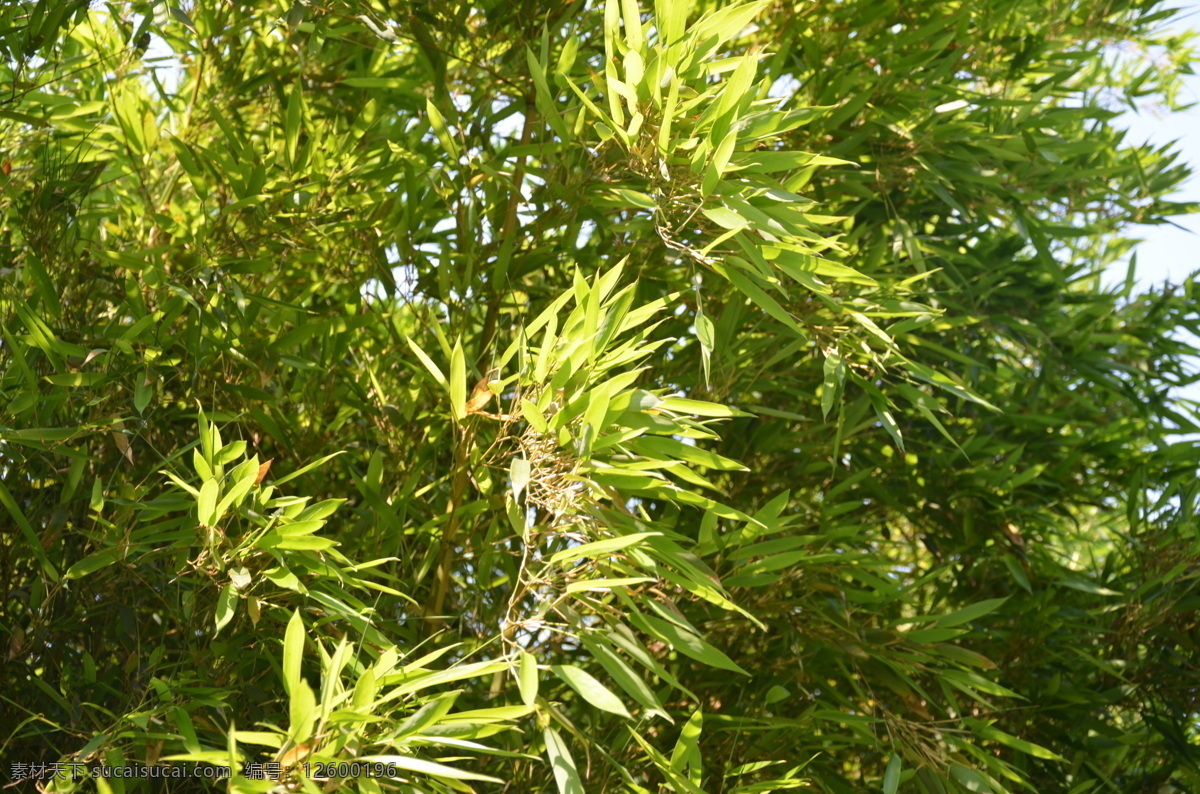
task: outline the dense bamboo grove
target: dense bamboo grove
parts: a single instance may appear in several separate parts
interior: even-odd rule
[[[16,790],[74,791],[637,792],[1182,792],[1200,791],[1200,547],[1197,540],[1197,416],[1176,388],[1195,381],[1196,283],[1112,287],[1100,276],[1130,258],[1136,229],[1192,210],[1168,199],[1189,173],[1172,152],[1131,141],[1113,121],[1125,105],[1172,110],[1193,57],[1188,39],[1157,33],[1173,13],[1159,0],[983,0],[941,3],[852,0],[490,2],[37,0],[0,8],[0,544],[0,756],[6,764],[74,763],[78,772],[147,765],[227,770],[227,781],[45,778]]]

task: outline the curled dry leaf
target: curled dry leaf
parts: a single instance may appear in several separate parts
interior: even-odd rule
[[[476,383],[469,398],[466,403],[466,414],[469,415],[482,412],[491,400],[493,395],[489,387],[489,378],[485,376]]]
[[[120,452],[128,461],[132,466],[134,463],[134,458],[130,442],[123,431],[124,427],[123,422],[115,422],[114,427],[113,436],[115,444]]]

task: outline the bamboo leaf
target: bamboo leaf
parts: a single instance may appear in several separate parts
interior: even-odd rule
[[[71,580],[82,578],[121,559],[119,549],[111,548],[90,555],[70,566],[63,576],[64,579]]]
[[[522,493],[528,484],[530,479],[531,468],[528,460],[514,457],[511,462],[509,476],[514,500],[519,501]]]
[[[288,99],[285,114],[284,132],[286,157],[289,163],[295,164],[299,137],[301,129],[303,108],[303,97],[300,83],[298,81],[293,87]]]
[[[300,745],[306,742],[312,735],[314,721],[317,715],[317,710],[315,694],[307,682],[303,680],[298,680],[289,696],[289,737],[294,744]]]
[[[897,754],[893,754],[889,760],[883,779],[882,788],[884,794],[896,794],[900,782],[901,764],[901,757]]]
[[[466,416],[466,376],[465,357],[460,342],[456,341],[451,357],[449,391],[452,414],[456,421],[462,422]]]
[[[4,483],[0,480],[0,502],[20,529],[29,549],[41,566],[44,574],[52,581],[58,581],[58,573],[43,550],[39,539],[33,528]]]
[[[670,643],[677,651],[712,667],[748,675],[749,673],[731,660],[728,656],[705,641],[697,635],[656,617],[646,615],[634,620],[642,623],[643,629],[666,642]]]
[[[584,794],[585,791],[574,761],[566,745],[558,731],[551,727],[547,727],[544,731],[544,738],[548,757],[553,775],[559,794]]]
[[[330,460],[344,453],[344,451],[338,451],[305,465],[299,469],[275,480],[274,483],[277,487],[287,483],[313,470],[318,468]]]
[[[990,599],[973,604],[951,613],[937,618],[937,625],[944,628],[948,628],[970,622],[994,611],[1004,604],[1009,599],[1007,598]]]
[[[576,546],[556,553],[548,560],[552,564],[559,564],[584,557],[603,557],[624,549],[643,544],[646,539],[661,534],[656,532],[635,533],[619,537],[596,541]]]
[[[583,669],[573,665],[553,665],[550,670],[572,688],[585,700],[596,708],[630,719],[633,719],[619,698],[600,682]]]
[[[536,660],[532,655],[524,651],[519,652],[518,683],[522,701],[526,706],[530,707],[534,705],[538,691],[538,672]]]
[[[216,626],[214,636],[220,632],[235,616],[238,601],[237,590],[233,584],[227,584],[222,590],[217,602],[215,621]]]
[[[703,726],[703,713],[698,707],[682,728],[670,760],[672,770],[679,774],[687,774],[690,780],[698,786],[702,785],[702,758],[699,745],[699,741]]]
[[[218,483],[213,478],[202,483],[197,500],[197,514],[199,523],[208,526],[216,525],[216,506],[220,491]]]
[[[305,628],[298,610],[293,613],[288,623],[284,638],[282,667],[284,688],[287,693],[292,694],[297,691],[301,680],[301,667],[305,637]]]

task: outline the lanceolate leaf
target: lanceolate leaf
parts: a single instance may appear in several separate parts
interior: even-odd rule
[[[618,697],[599,681],[581,668],[571,665],[560,665],[551,667],[552,671],[588,702],[597,708],[628,718],[632,717]]]
[[[301,680],[301,666],[304,649],[305,627],[298,611],[292,615],[288,623],[283,645],[283,680],[285,691],[290,694],[296,690]]]
[[[538,671],[535,658],[529,653],[522,651],[519,655],[518,680],[521,697],[526,706],[532,706],[537,696],[538,688]]]
[[[544,732],[546,751],[553,775],[559,794],[584,794],[584,788],[574,761],[566,744],[557,730],[547,727]]]

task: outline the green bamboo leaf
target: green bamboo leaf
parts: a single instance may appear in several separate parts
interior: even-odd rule
[[[285,535],[277,531],[267,533],[254,542],[256,547],[266,549],[281,549],[319,551],[329,550],[339,543],[332,539],[323,537],[303,536],[298,537]]]
[[[134,407],[138,414],[143,414],[150,402],[153,395],[153,389],[148,375],[143,374],[136,377],[135,382]]]
[[[696,320],[696,335],[702,349],[702,364],[706,385],[710,383],[710,374],[711,355],[715,350],[715,329],[711,320],[704,314],[698,313]]]
[[[702,786],[702,774],[703,764],[699,745],[699,741],[703,726],[703,713],[698,707],[685,724],[682,729],[671,756],[670,763],[671,769],[679,774],[687,774],[690,780],[698,786]]]
[[[0,109],[0,118],[5,118],[29,125],[35,128],[43,128],[52,126],[46,120],[29,114],[9,109]]]
[[[519,654],[518,675],[518,685],[523,703],[530,708],[534,705],[538,692],[538,671],[535,656],[522,650]]]
[[[388,692],[384,699],[388,701],[419,691],[443,684],[461,680],[485,676],[509,669],[508,660],[499,660],[456,665],[444,670],[414,677],[398,685]],[[447,650],[454,646],[447,646]]]
[[[806,167],[845,165],[854,166],[853,162],[831,157],[803,152],[794,151],[790,152],[757,152],[737,159],[734,165],[740,172],[747,174],[768,173],[793,170]]]
[[[943,628],[947,628],[960,625],[977,619],[996,610],[1006,602],[1009,597],[990,599],[976,603],[946,615],[937,618],[937,625]]]
[[[727,267],[720,263],[715,263],[711,266],[720,274],[724,276],[741,292],[770,316],[782,323],[803,339],[807,339],[808,335],[800,327],[786,310],[774,299],[753,282],[750,277],[744,274],[736,267]],[[729,261],[734,262],[735,258],[730,256]]]
[[[45,380],[53,385],[71,387],[96,387],[102,385],[108,378],[102,373],[94,373],[75,372],[43,376]]]
[[[249,731],[237,730],[233,732],[237,741],[241,743],[267,747],[278,750],[283,745],[284,737],[277,733],[262,731]]]
[[[985,794],[992,794],[993,789],[986,778],[974,770],[959,764],[950,764],[950,775],[961,784],[967,791]]]
[[[729,418],[753,416],[751,414],[720,404],[680,397],[666,397],[656,403],[655,408],[661,411],[671,411],[683,414],[692,414],[709,417]]]
[[[821,405],[823,417],[827,418],[834,404],[840,395],[844,384],[845,374],[845,366],[840,356],[835,352],[827,352],[823,366],[823,382],[821,396]]]
[[[433,361],[411,338],[406,336],[405,340],[409,347],[433,377],[435,381],[444,388],[448,389],[448,382],[441,370]]]
[[[578,54],[579,43],[579,39],[577,35],[569,35],[563,45],[556,66],[555,71],[560,74],[569,74],[575,62]]]
[[[321,466],[325,463],[339,455],[344,454],[344,450],[324,456],[304,466],[299,469],[273,481],[276,487],[280,486],[307,473],[308,472]]]
[[[254,486],[259,472],[259,461],[256,455],[236,467],[230,474],[228,480],[231,484],[228,490],[217,505],[214,511],[215,520],[219,521],[231,507],[239,506]]]
[[[705,792],[689,779],[682,776],[672,768],[669,760],[665,757],[646,740],[630,727],[626,727],[629,732],[651,759],[659,773],[665,777],[674,791],[686,794],[705,794]]]
[[[854,269],[810,254],[783,249],[768,257],[778,267],[801,284],[808,286],[807,281],[816,281],[812,276],[822,276],[832,280],[867,286],[876,286],[877,282]],[[815,282],[823,289],[823,283]]]
[[[719,226],[728,230],[738,230],[744,228],[748,225],[748,221],[736,212],[726,207],[716,207],[702,210],[703,214]]]
[[[731,111],[740,106],[744,98],[751,89],[757,69],[759,57],[757,53],[750,53],[737,59],[737,65],[722,87],[718,100],[714,108],[714,117],[720,119]]]
[[[566,744],[559,733],[552,727],[546,727],[543,733],[547,754],[553,775],[559,794],[586,794],[573,759]]]
[[[546,419],[535,403],[523,397],[520,403],[522,417],[539,433],[544,434],[548,431],[548,425]]]
[[[997,413],[1003,413],[999,408],[975,394],[943,373],[938,372],[923,364],[913,361],[905,361],[905,368],[911,372],[914,377],[943,389],[961,398],[975,403]]]
[[[552,564],[558,564],[585,557],[597,558],[607,556],[624,549],[643,544],[646,539],[662,534],[657,532],[642,532],[583,544],[556,553],[548,560]]]
[[[41,542],[33,528],[2,480],[0,480],[0,502],[19,527],[25,539],[28,549],[40,563],[43,572],[52,582],[57,582],[59,578],[57,571],[43,550]]]
[[[354,709],[360,711],[368,711],[378,692],[377,680],[373,669],[369,668],[361,675],[355,685],[352,696],[352,704]]]
[[[214,463],[214,457],[219,444],[214,442],[214,429],[209,422],[203,409],[198,407],[198,413],[197,417],[199,434],[200,448],[202,455],[207,466],[211,470]]]
[[[727,41],[743,31],[756,16],[770,4],[769,0],[758,0],[758,2],[730,5],[706,15],[693,26],[690,33],[697,42],[704,42],[714,36],[720,44]]]
[[[214,526],[216,522],[216,507],[220,489],[216,480],[210,479],[204,482],[200,489],[197,501],[197,516],[199,523],[208,526]]]
[[[93,483],[90,496],[89,507],[91,511],[99,514],[103,512],[105,502],[102,477],[97,476]],[[3,483],[0,483],[1,488]]]
[[[216,454],[214,458],[214,463],[219,466],[228,464],[244,455],[247,445],[245,441],[239,440],[223,446]]]
[[[642,84],[645,73],[645,64],[638,49],[630,45],[631,49],[627,52],[624,60],[625,76],[624,82],[635,89]],[[624,5],[630,0],[623,0]],[[635,104],[631,111],[637,109]],[[637,134],[631,131],[630,135]]]
[[[965,692],[975,699],[984,702],[977,692],[981,692],[999,697],[1022,698],[1022,695],[972,671],[954,670],[946,670],[941,673],[943,680],[961,691]]]
[[[235,617],[238,600],[237,590],[232,583],[226,585],[222,590],[218,598],[215,616],[215,636]]]
[[[564,592],[568,594],[591,591],[596,592],[607,592],[616,587],[626,587],[643,583],[657,581],[651,577],[626,577],[622,578],[608,578],[573,582],[567,585]]]
[[[1106,596],[1110,597],[1123,595],[1121,592],[1098,584],[1092,581],[1078,577],[1062,576],[1055,580],[1057,584],[1079,591],[1095,595]]]
[[[306,520],[304,521],[282,521],[276,525],[276,531],[282,535],[293,537],[311,534],[319,530],[325,525],[325,521],[321,520]]]
[[[287,693],[292,694],[296,692],[301,681],[301,668],[305,638],[305,628],[299,610],[295,610],[290,619],[284,636],[282,668],[284,688]]]
[[[557,109],[555,99],[547,81],[545,70],[532,49],[526,47],[526,62],[534,82],[538,109],[559,138],[564,141],[571,139],[571,135],[562,117]]]
[[[617,685],[636,702],[645,708],[660,715],[669,722],[673,721],[654,692],[638,673],[619,655],[604,644],[596,641],[585,635],[579,638],[588,651]]]
[[[379,764],[444,780],[477,781],[502,784],[505,782],[494,777],[459,769],[443,764],[426,760],[409,755],[368,755],[361,758],[362,762],[370,764]],[[577,792],[582,794],[582,787]]]
[[[664,44],[672,44],[682,38],[685,32],[687,19],[691,5],[691,0],[655,0],[655,22],[660,38]]]
[[[658,210],[657,203],[649,196],[638,191],[621,188],[614,188],[609,192],[619,200],[622,205],[630,206],[651,211],[653,212]]]
[[[563,77],[568,86],[576,95],[581,101],[586,109],[592,113],[599,121],[607,126],[611,129],[615,129],[618,125],[609,116],[599,109],[585,93],[568,77],[564,75]],[[616,101],[614,96],[612,101]]]
[[[702,182],[701,195],[706,198],[716,189],[728,165],[737,141],[737,130],[730,130],[717,146],[707,167]]]
[[[67,581],[81,578],[121,559],[121,552],[115,548],[110,548],[91,555],[70,566],[63,576]]]
[[[900,782],[901,766],[902,761],[898,754],[893,753],[888,763],[883,779],[882,788],[883,794],[896,794]]]
[[[202,751],[202,749],[196,733],[194,725],[188,713],[182,708],[176,707],[172,712],[172,717],[175,724],[179,730],[185,749],[193,753],[197,753]]]
[[[288,99],[285,114],[284,130],[285,148],[288,163],[295,165],[300,130],[302,121],[303,103],[301,84],[297,82],[293,86]]]
[[[461,422],[466,418],[466,374],[465,357],[460,341],[456,341],[452,352],[450,364],[450,373],[449,392],[452,414],[456,421]]]
[[[932,629],[921,629],[906,631],[904,637],[911,642],[918,643],[941,643],[961,636],[967,632],[966,630],[950,628],[936,628]]]
[[[426,111],[428,119],[437,139],[449,157],[452,163],[457,164],[460,158],[458,147],[450,133],[444,117],[441,112],[429,98],[426,102]]]
[[[989,724],[978,720],[968,718],[964,720],[979,736],[1036,757],[1052,761],[1066,762],[1061,756],[1041,746],[1008,734],[993,727]]]
[[[509,476],[514,500],[519,502],[522,493],[528,484],[530,479],[531,467],[529,461],[523,458],[514,457],[510,464]]]
[[[238,590],[242,590],[248,587],[252,584],[253,578],[247,569],[243,566],[229,569],[229,575],[232,585]]]
[[[1015,581],[1029,594],[1033,595],[1033,589],[1028,575],[1023,568],[1018,560],[1011,554],[1006,554],[1001,558],[1004,564]]]
[[[629,443],[630,448],[644,455],[682,460],[712,469],[727,471],[747,471],[746,467],[736,461],[722,456],[694,444],[686,444],[673,438],[661,436],[644,436]]]
[[[902,451],[904,450],[904,443],[900,428],[893,415],[887,407],[882,401],[874,399],[874,395],[871,395],[873,404],[876,414],[884,428],[892,438],[898,448]]]
[[[676,113],[679,99],[680,83],[673,67],[667,66],[669,72],[667,78],[669,82],[668,94],[662,117],[662,121],[657,138],[657,142],[660,154],[667,155],[671,153],[675,147],[671,138],[672,126],[675,122]],[[674,4],[682,4],[686,0],[669,0]]]
[[[632,52],[642,49],[644,42],[641,19],[637,0],[621,0],[622,15],[625,29],[625,42]]]
[[[317,707],[315,695],[307,681],[298,680],[294,689],[289,694],[289,738],[295,745],[304,744],[312,735],[314,721],[317,715]]]
[[[314,521],[324,519],[333,514],[340,506],[346,502],[346,499],[327,499],[307,507],[294,517],[296,522]]]
[[[712,667],[748,675],[749,673],[731,660],[728,656],[705,641],[697,635],[664,620],[648,615],[643,615],[636,618],[631,615],[631,619],[642,624],[642,628],[660,639],[671,644],[677,651]]]
[[[319,717],[323,719],[327,718],[331,711],[334,699],[338,692],[342,671],[354,651],[353,645],[343,636],[331,658],[322,667],[322,681]]]
[[[443,720],[452,709],[454,704],[462,691],[458,689],[445,693],[425,703],[401,722],[395,730],[396,736],[401,737],[415,735]]]

